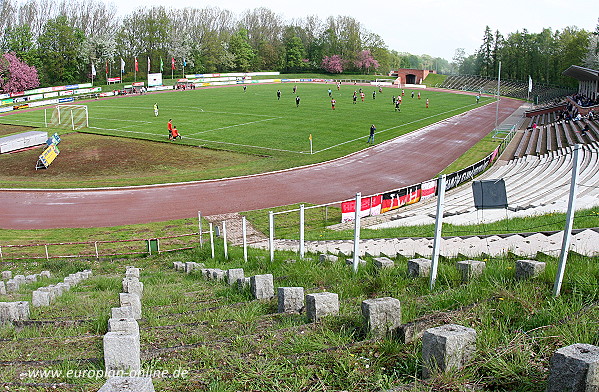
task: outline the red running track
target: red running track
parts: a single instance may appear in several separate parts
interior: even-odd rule
[[[205,215],[245,211],[295,203],[311,203],[318,204],[350,199],[358,192],[367,195],[387,191],[431,179],[470,148],[494,128],[497,105],[493,103],[443,121],[337,160],[300,168],[245,177],[178,184],[122,188],[51,190],[22,190],[0,189],[0,228],[11,229],[98,227],[154,222],[193,217],[200,211]],[[501,122],[521,106],[521,101],[504,98],[500,101],[498,121]]]

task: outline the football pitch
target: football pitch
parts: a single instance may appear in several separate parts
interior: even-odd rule
[[[297,83],[260,84],[250,84],[245,91],[241,85],[181,91],[171,91],[79,102],[88,106],[89,127],[79,131],[99,134],[204,147],[270,157],[287,162],[282,167],[288,167],[333,159],[365,148],[370,126],[376,125],[376,143],[388,140],[449,117],[475,108],[490,102],[493,98],[483,97],[477,106],[475,96],[417,89],[405,89],[400,111],[396,112],[393,97],[401,93],[401,89],[388,87],[379,92],[378,87],[342,84],[339,89],[333,84]],[[3,117],[0,122],[4,123],[44,127],[44,110],[36,110]],[[170,118],[183,137],[173,142],[168,141],[167,122]],[[335,110],[332,109],[328,89],[336,101]],[[159,106],[159,116],[154,115],[154,103]],[[358,93],[357,102],[352,102],[354,90]],[[360,96],[360,88],[365,93],[364,102]],[[277,90],[281,90],[281,98],[277,99]],[[300,96],[300,104],[296,105],[296,96]],[[297,93],[293,93],[293,87],[297,85]],[[424,107],[428,97],[429,108]],[[417,97],[419,91],[422,99]]]

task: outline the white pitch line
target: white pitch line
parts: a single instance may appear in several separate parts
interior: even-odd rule
[[[90,129],[94,129],[106,131],[110,131],[128,133],[142,134],[145,135],[158,136],[160,136],[154,133],[135,131],[134,131],[119,129],[104,128],[98,127],[87,127]]]
[[[201,139],[185,136],[183,138],[199,142],[230,145],[234,146],[238,146],[254,148],[258,149],[285,152],[293,153],[298,154],[305,154],[308,152],[282,149],[267,147],[258,146],[227,142],[216,141],[212,140]]]

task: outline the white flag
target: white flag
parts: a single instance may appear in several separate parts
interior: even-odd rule
[[[91,74],[92,76],[96,76],[96,69],[93,63],[91,65]]]
[[[529,74],[529,81],[528,92],[532,92],[533,85],[531,76]]]
[[[124,72],[125,63],[123,59],[121,57],[121,73],[125,73]]]

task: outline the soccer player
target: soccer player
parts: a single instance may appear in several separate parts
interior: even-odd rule
[[[332,91],[329,87],[328,92],[329,97],[332,97]]]
[[[399,98],[400,98],[399,96],[395,103],[395,111],[400,112],[400,106],[401,102]]]
[[[156,117],[159,115],[159,110],[158,105],[156,102],[154,105],[154,113]]]
[[[421,94],[422,93],[418,92],[417,97],[419,99],[421,99]]]
[[[376,99],[376,91],[373,91],[372,96],[373,99]]]
[[[334,98],[330,100],[332,101],[331,102],[332,110],[336,110],[335,109],[336,100]]]
[[[414,98],[414,91],[412,91],[411,94],[411,98]]]
[[[426,102],[426,108],[429,108],[429,100],[427,97]]]
[[[362,92],[360,92],[360,96],[363,103],[364,102],[365,94]]]
[[[247,88],[247,85],[244,85],[243,87],[243,91],[246,92]]]
[[[176,127],[173,127],[172,132],[172,136],[171,140],[176,140],[178,136],[179,140],[180,139],[182,138],[178,131]]]
[[[295,94],[297,90],[297,86],[295,85],[294,84],[293,90],[293,94]]]
[[[281,95],[281,91],[279,90],[277,90],[277,99],[280,100]]]
[[[357,94],[355,90],[354,92],[352,100],[353,98],[353,104],[356,104],[357,98]]]
[[[173,131],[172,119],[169,119],[168,123],[167,124],[167,128],[169,135],[169,139],[173,138],[172,137],[172,129]]]
[[[296,107],[299,107],[300,103],[300,97],[298,96],[297,95],[295,100],[296,102]]]

